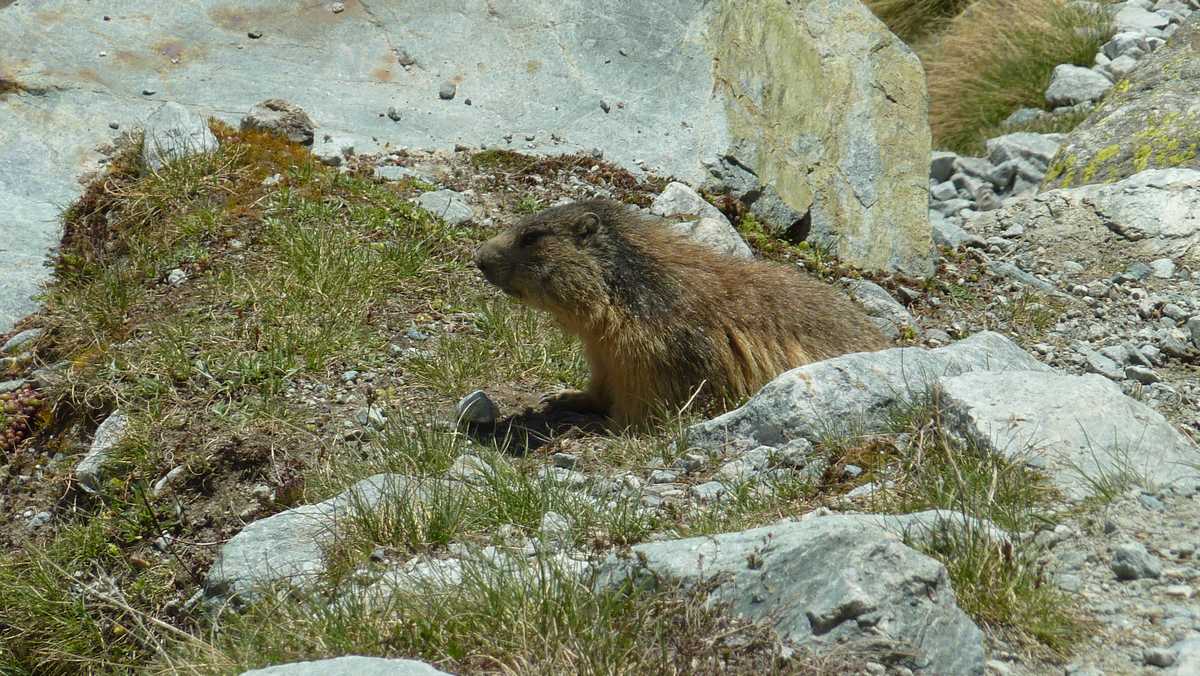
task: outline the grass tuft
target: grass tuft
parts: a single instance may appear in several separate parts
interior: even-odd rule
[[[1059,0],[978,0],[966,11],[953,19],[938,38],[923,50],[930,98],[930,120],[935,147],[966,154],[981,155],[984,142],[1012,112],[1021,107],[1044,108],[1044,94],[1054,68],[1061,63],[1090,66],[1097,51],[1111,34],[1109,18],[1102,12],[1096,12]]]
[[[886,24],[892,32],[909,45],[914,45],[945,28],[951,19],[959,14],[977,0],[867,0],[866,4],[878,18]]]

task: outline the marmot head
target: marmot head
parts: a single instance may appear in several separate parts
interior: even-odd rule
[[[488,281],[518,300],[561,317],[576,314],[581,305],[605,298],[605,267],[603,254],[609,247],[605,244],[613,239],[615,226],[625,207],[619,203],[602,200],[591,200],[550,208],[525,218],[481,245],[475,253],[475,262]]]

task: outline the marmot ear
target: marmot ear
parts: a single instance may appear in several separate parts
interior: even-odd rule
[[[581,239],[587,239],[598,231],[600,224],[600,219],[594,212],[587,212],[578,218],[573,225],[575,235]]]

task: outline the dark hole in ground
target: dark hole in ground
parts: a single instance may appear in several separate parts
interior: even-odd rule
[[[509,416],[489,424],[464,424],[464,431],[473,439],[482,444],[493,444],[508,455],[523,456],[544,446],[561,437],[579,433],[592,434],[607,432],[605,418],[599,415],[568,412],[549,413],[528,409],[522,413]]]

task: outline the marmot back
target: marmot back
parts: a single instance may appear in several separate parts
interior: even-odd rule
[[[857,305],[832,287],[788,266],[724,255],[610,200],[592,200],[551,208],[526,218],[479,247],[475,262],[490,282],[522,302],[550,313],[567,331],[581,337],[592,376],[587,391],[562,393],[548,402],[554,408],[605,413],[622,425],[638,424],[657,410],[677,410],[694,398],[721,407],[753,394],[776,375],[799,365],[847,353],[882,349],[890,345]]]

